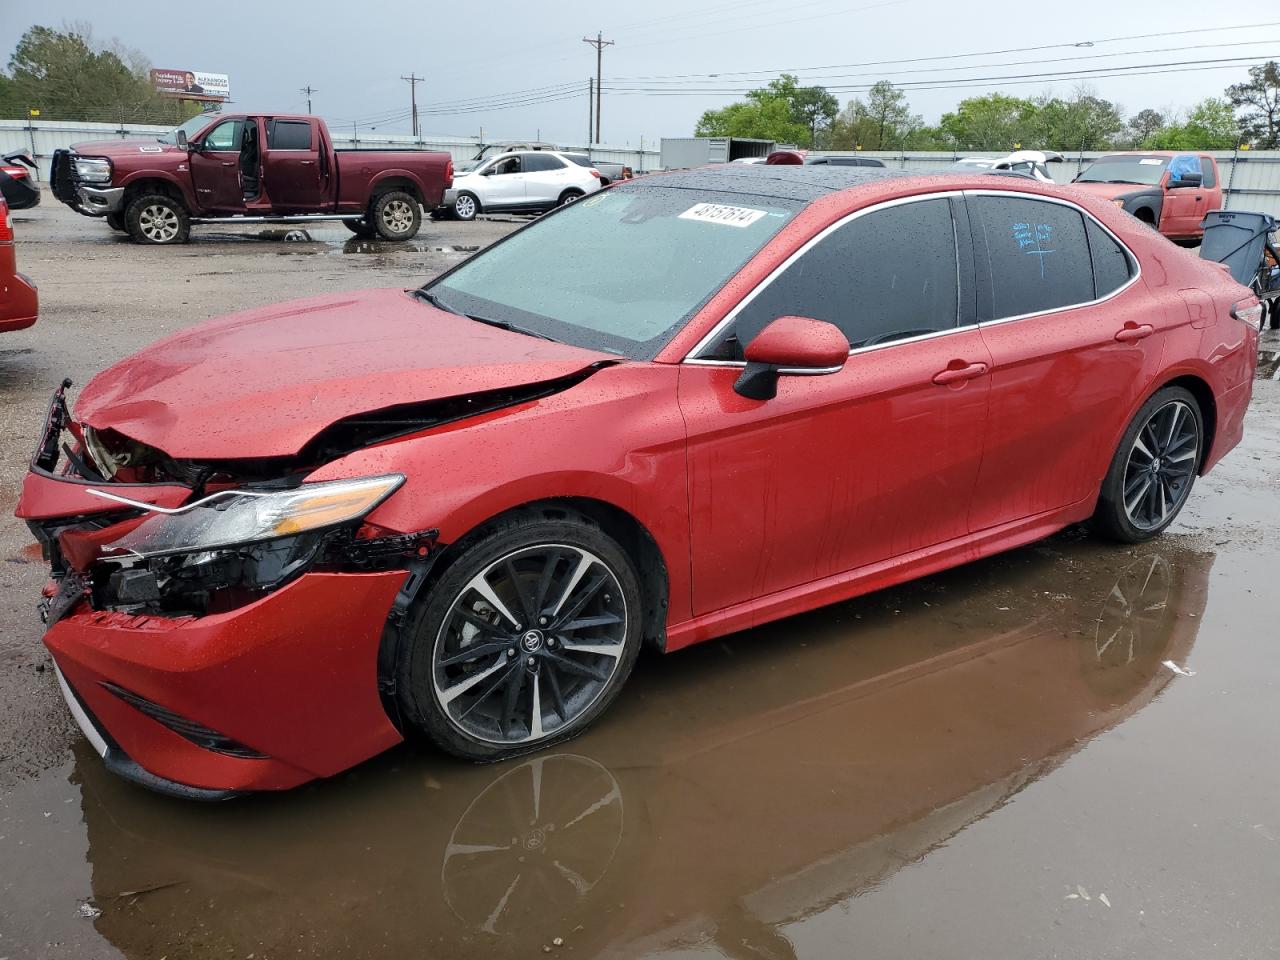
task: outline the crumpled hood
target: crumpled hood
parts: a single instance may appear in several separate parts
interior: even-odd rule
[[[542,382],[570,375],[615,356],[506,331],[433,308],[398,289],[380,289],[311,298],[250,310],[205,322],[164,339],[98,374],[80,393],[73,416],[99,430],[110,428],[177,458],[220,459],[293,455],[326,426],[346,417],[390,407]]]
[[[150,138],[88,141],[72,144],[71,149],[75,154],[85,157],[97,157],[116,158],[128,156],[152,155],[173,152],[187,153],[174,145],[159,142],[155,137]]]

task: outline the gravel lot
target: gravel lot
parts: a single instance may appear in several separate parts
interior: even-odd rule
[[[214,315],[303,295],[362,287],[413,286],[513,229],[513,222],[429,223],[411,245],[357,242],[338,224],[307,232],[197,227],[189,247],[144,249],[47,199],[40,209],[15,215],[20,266],[41,285],[41,322],[0,342],[0,588],[0,958],[497,957],[571,953],[579,957],[1245,958],[1280,955],[1279,652],[1272,590],[1280,557],[1280,337],[1268,332],[1244,444],[1198,486],[1176,527],[1157,542],[1129,550],[1099,543],[1080,530],[948,573],[665,657],[647,657],[604,723],[561,750],[497,766],[468,766],[421,749],[400,748],[343,776],[281,796],[247,798],[211,808],[152,796],[107,774],[74,728],[55,688],[34,607],[46,573],[12,511],[38,420],[59,378],[85,379],[151,340]]]

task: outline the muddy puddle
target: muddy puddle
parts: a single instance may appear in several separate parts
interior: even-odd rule
[[[1081,954],[1157,922],[1165,885],[1180,887],[1188,851],[1161,863],[1160,843],[1130,859],[1128,829],[1168,831],[1174,848],[1214,816],[1230,819],[1258,864],[1233,863],[1246,875],[1280,859],[1280,819],[1229,809],[1211,814],[1179,791],[1200,779],[1176,765],[1244,747],[1247,733],[1217,745],[1222,722],[1195,720],[1244,670],[1277,668],[1277,654],[1222,670],[1253,643],[1240,633],[1252,595],[1221,576],[1221,558],[1175,539],[1134,550],[1103,546],[1074,531],[1028,549],[666,657],[647,657],[599,728],[558,749],[494,766],[465,765],[421,748],[401,748],[349,774],[287,794],[202,806],[155,797],[109,775],[84,743],[66,767],[9,796],[0,821],[0,860],[8,886],[0,912],[0,955],[93,955],[137,957],[489,957],[530,955],[732,957],[852,956],[868,916],[880,931],[937,928],[914,955],[949,956],[941,918],[1007,901],[1013,924],[996,943],[1043,943]],[[912,896],[888,897],[896,882],[933,882]],[[948,853],[981,832],[959,863]],[[1145,713],[1160,716],[1133,735]]]

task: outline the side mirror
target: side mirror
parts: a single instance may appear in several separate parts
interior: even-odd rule
[[[776,397],[778,377],[787,375],[808,376],[835,374],[843,368],[850,349],[848,339],[835,325],[825,321],[794,316],[783,316],[766,325],[750,342],[745,349],[746,367],[734,385],[735,392],[750,399],[767,400]]]
[[[176,143],[179,148],[186,149],[189,147],[187,135],[185,131],[181,129],[178,129],[175,135]]]
[[[1185,172],[1177,179],[1170,179],[1168,185],[1168,189],[1184,188],[1189,187],[1201,187],[1203,176],[1201,173]]]

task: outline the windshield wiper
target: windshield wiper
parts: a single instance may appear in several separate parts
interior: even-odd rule
[[[554,342],[561,342],[550,336],[540,332],[505,321],[469,314],[465,314],[468,318],[474,321],[508,331],[522,334]]]
[[[458,316],[462,316],[477,322],[510,331],[554,342],[561,342],[550,336],[509,322],[465,313],[443,302],[438,296],[425,290],[420,289],[413,291],[413,296],[426,302],[444,311]]]

